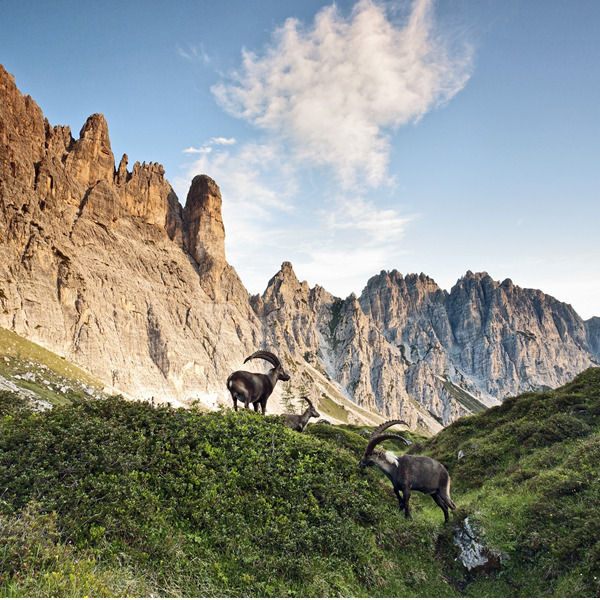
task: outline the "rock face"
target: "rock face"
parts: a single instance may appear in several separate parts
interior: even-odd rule
[[[220,403],[231,406],[224,383],[229,373],[242,367],[244,358],[261,347],[278,353],[293,378],[287,387],[278,384],[266,411],[281,412],[282,398],[309,394],[324,417],[337,422],[376,423],[389,418],[400,418],[431,433],[461,416],[482,409],[520,391],[561,385],[589,366],[597,364],[600,353],[600,318],[584,323],[570,307],[536,290],[519,289],[509,281],[495,282],[486,273],[467,273],[448,293],[423,274],[403,276],[396,271],[382,273],[370,279],[360,297],[335,298],[321,287],[299,282],[290,263],[284,263],[261,296],[249,296],[234,269],[226,262],[220,189],[206,174],[194,178],[183,208],[158,163],[136,163],[130,173],[126,154],[116,169],[106,122],[102,114],[91,115],[75,140],[67,126],[51,127],[34,101],[19,92],[12,77],[0,68],[0,324],[80,365],[127,396],[185,403],[197,398],[213,409]],[[258,361],[245,367],[260,372],[269,367]]]
[[[593,317],[585,322],[586,334],[587,342],[590,350],[594,355],[598,359],[600,359],[600,317]]]
[[[184,247],[191,255],[197,264],[201,288],[215,301],[236,303],[248,311],[248,295],[236,273],[226,261],[224,244],[225,232],[221,211],[222,201],[219,186],[207,175],[198,175],[193,179],[183,211],[184,233]]]
[[[319,286],[310,290],[305,282],[299,283],[289,263],[284,263],[281,270],[270,282],[263,296],[252,299],[257,314],[269,313],[268,344],[288,349],[296,356],[303,356],[308,363],[319,366],[333,380],[341,384],[344,394],[359,406],[391,418],[402,418],[414,426],[434,431],[460,417],[496,404],[506,397],[528,390],[558,387],[585,369],[598,364],[599,318],[583,323],[571,307],[539,291],[519,288],[507,280],[501,283],[494,281],[485,273],[467,273],[447,294],[424,274],[403,276],[396,271],[382,273],[370,279],[360,297],[352,295],[344,300],[334,298]]]
[[[472,408],[474,400],[489,406],[508,396],[530,389],[554,388],[571,379],[575,374],[598,363],[587,340],[585,325],[571,307],[537,290],[526,290],[513,285],[511,281],[496,282],[486,273],[468,273],[454,286],[449,294],[439,289],[435,283],[424,275],[403,277],[395,271],[371,278],[359,301],[364,311],[373,318],[388,342],[399,349],[406,367],[407,390],[411,396],[418,397],[445,424],[452,420],[465,408]],[[461,406],[447,401],[448,394]],[[441,398],[444,409],[437,403]]]
[[[51,127],[33,100],[20,94],[11,75],[0,69],[0,325],[43,345],[87,369],[108,384],[133,397],[183,401],[199,397],[213,407],[218,400],[228,401],[221,382],[254,350],[262,328],[250,306],[247,293],[233,269],[225,264],[219,188],[206,176],[194,179],[188,203],[184,211],[158,163],[136,164],[129,173],[125,155],[116,171],[105,118],[97,113],[89,118],[75,141],[67,127]],[[230,303],[213,301],[228,296]]]

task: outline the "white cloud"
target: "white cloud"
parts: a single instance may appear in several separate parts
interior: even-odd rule
[[[177,52],[179,56],[189,61],[194,62],[198,62],[203,64],[207,64],[211,61],[208,55],[201,44],[200,47],[187,43],[185,48],[177,44]]]
[[[202,146],[198,148],[192,147],[187,148],[182,151],[183,153],[194,154],[207,154],[213,151],[213,146],[228,146],[236,144],[236,139],[234,138],[213,137],[209,141],[205,142]]]
[[[435,35],[430,0],[415,0],[404,24],[392,23],[381,5],[369,0],[360,0],[347,18],[341,15],[334,4],[322,10],[309,28],[290,18],[260,56],[245,52],[242,70],[228,83],[213,87],[214,95],[229,112],[259,128],[261,139],[239,143],[230,138],[215,138],[185,152],[195,158],[186,168],[188,178],[204,172],[217,181],[222,193],[227,257],[251,293],[261,292],[284,260],[291,260],[299,277],[341,296],[360,291],[372,274],[399,266],[404,255],[403,236],[417,215],[404,215],[398,208],[383,203],[374,190],[392,182],[387,169],[391,134],[398,126],[417,121],[429,110],[452,97],[467,81],[470,58],[466,50],[457,59]],[[179,177],[174,187],[190,185]],[[326,176],[331,169],[336,177]]]
[[[211,147],[202,147],[198,148],[190,147],[188,148],[183,150],[182,152],[184,153],[188,153],[207,154],[213,151]]]
[[[234,138],[213,137],[210,141],[210,143],[214,143],[216,145],[227,145],[225,146],[233,145],[236,143],[236,139]]]
[[[319,283],[334,294],[344,296],[353,291],[359,293],[370,276],[384,268],[394,268],[403,255],[402,241],[406,230],[417,217],[413,215],[404,215],[390,206],[378,207],[375,202],[356,195],[342,194],[330,195],[325,203],[320,196],[314,200],[304,187],[299,201],[300,176],[289,163],[282,149],[274,144],[253,142],[242,145],[233,153],[225,149],[219,149],[212,153],[199,155],[187,168],[187,182],[200,173],[207,173],[219,183],[223,200],[223,217],[225,225],[227,259],[236,269],[251,293],[262,292],[268,280],[285,260],[291,260],[299,277],[308,279],[311,285]]]
[[[359,197],[351,198],[344,197],[336,200],[331,207],[320,211],[315,219],[313,235],[303,241],[298,240],[296,251],[298,258],[292,261],[298,275],[309,279],[311,284],[319,283],[332,293],[343,297],[352,292],[359,294],[369,278],[382,269],[390,269],[395,267],[405,254],[402,242],[406,231],[419,215],[403,215],[397,210],[388,207],[377,208],[373,202],[367,201]]]
[[[293,199],[298,190],[295,173],[277,146],[267,143],[249,142],[232,151],[222,148],[214,148],[212,153],[200,153],[193,163],[186,165],[186,176],[176,179],[174,186],[179,196],[196,174],[207,174],[219,184],[223,201],[222,211],[226,230],[227,259],[235,266],[252,264],[256,255],[262,253],[266,247],[284,242],[286,238],[285,230],[290,226],[290,216],[294,211]]]
[[[434,29],[431,0],[416,0],[406,22],[399,24],[388,19],[383,6],[371,0],[359,0],[349,17],[344,17],[333,4],[318,13],[311,28],[305,28],[295,19],[288,19],[261,55],[244,51],[242,70],[232,75],[232,82],[213,86],[213,92],[225,110],[280,138],[291,148],[296,159],[308,165],[324,165],[332,168],[339,182],[350,188],[360,181],[374,188],[386,181],[390,147],[389,136],[395,128],[418,120],[428,111],[453,97],[465,84],[469,76],[471,60],[469,49],[464,46],[458,54]]]
[[[332,232],[342,230],[353,232],[355,236],[361,234],[368,237],[368,245],[383,246],[389,243],[397,242],[410,222],[414,220],[415,216],[402,216],[396,210],[389,208],[379,209],[372,203],[360,198],[345,198],[339,200],[333,210],[327,213],[328,228]]]
[[[227,150],[213,148],[212,152],[203,154],[192,164],[187,166],[187,170],[190,178],[199,173],[207,173],[220,184],[222,195],[238,208],[247,205],[254,208],[262,217],[266,217],[266,207],[281,210],[291,210],[291,205],[289,201],[297,189],[294,183],[295,175],[291,166],[286,162],[282,152],[275,145],[268,143],[250,142],[241,146],[233,153]]]
[[[316,248],[307,261],[292,261],[296,273],[300,279],[307,278],[311,286],[317,283],[336,296],[344,298],[353,293],[359,295],[370,277],[378,273],[382,268],[393,268],[388,263],[390,258],[382,248],[357,246],[350,248],[340,248],[336,246],[327,246],[320,248]]]

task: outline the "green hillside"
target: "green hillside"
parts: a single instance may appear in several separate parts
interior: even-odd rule
[[[453,479],[452,496],[458,507],[448,524],[432,499],[416,492],[413,497],[413,519],[402,517],[388,483],[375,469],[359,470],[357,461],[366,443],[364,428],[312,425],[301,435],[283,427],[278,419],[244,411],[211,413],[126,401],[119,398],[74,400],[41,413],[15,407],[13,393],[0,391],[0,592],[2,596],[304,596],[446,597],[459,596],[597,596],[600,592],[600,518],[597,503],[600,472],[600,369],[591,369],[558,391],[525,394],[473,417],[461,419],[430,440],[415,437],[409,452],[429,454],[446,464]],[[492,560],[471,572],[463,566],[453,540],[467,516]]]
[[[600,492],[600,368],[591,368],[567,385],[554,391],[530,392],[506,400],[503,404],[469,418],[460,419],[413,451],[425,451],[445,464],[452,476],[455,500],[485,534],[486,542],[500,559],[501,568],[475,580],[466,588],[473,596],[523,596],[600,597],[600,512],[597,505]]]
[[[102,384],[89,374],[50,351],[28,340],[9,330],[0,327],[0,390],[15,391],[21,401],[33,402],[43,406],[64,404],[77,399],[86,399],[102,396]]]

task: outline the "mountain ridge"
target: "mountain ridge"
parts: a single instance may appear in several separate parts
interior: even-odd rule
[[[67,358],[130,397],[158,399],[185,405],[198,398],[209,408],[230,404],[224,381],[257,348],[267,348],[279,354],[293,378],[290,387],[277,386],[267,410],[281,413],[283,393],[297,397],[306,390],[332,420],[375,424],[389,418],[400,418],[431,433],[454,420],[523,390],[559,386],[598,361],[600,354],[600,327],[594,318],[584,323],[571,307],[537,290],[523,290],[508,280],[496,282],[487,274],[466,273],[448,293],[424,274],[403,276],[396,270],[371,277],[360,296],[338,299],[322,288],[298,280],[289,261],[271,278],[263,294],[250,296],[232,266],[226,261],[220,189],[208,175],[195,176],[183,207],[157,163],[136,163],[129,172],[127,154],[116,167],[105,118],[99,112],[88,118],[76,140],[67,126],[51,126],[35,102],[18,91],[13,78],[0,65],[0,283],[0,325]]]

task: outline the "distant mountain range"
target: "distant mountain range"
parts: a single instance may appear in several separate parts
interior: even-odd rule
[[[458,417],[479,411],[523,390],[555,388],[600,360],[600,318],[583,321],[571,307],[538,290],[521,289],[510,281],[496,282],[487,273],[466,273],[448,293],[427,276],[382,272],[369,280],[360,297],[335,298],[321,287],[299,282],[290,263],[285,262],[261,295],[251,296],[225,257],[220,188],[205,174],[193,179],[183,208],[158,163],[135,164],[130,172],[125,154],[116,169],[105,118],[98,113],[89,117],[76,140],[68,127],[50,125],[33,99],[20,93],[12,77],[0,65],[0,326],[39,344],[83,368],[105,384],[134,399],[152,398],[185,405],[196,399],[210,408],[231,405],[224,381],[255,349],[267,348],[280,356],[292,378],[288,387],[278,384],[266,411],[279,413],[292,396],[309,395],[326,418],[335,422],[375,423],[398,417],[427,432],[435,432]],[[262,371],[265,366],[259,361],[250,367]]]

